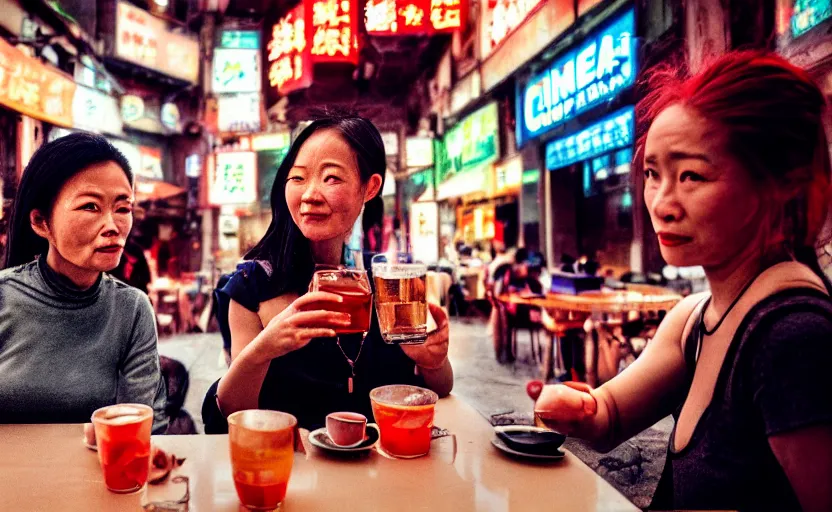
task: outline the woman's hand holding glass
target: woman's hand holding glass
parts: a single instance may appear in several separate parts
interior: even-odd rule
[[[339,295],[326,292],[310,292],[300,297],[270,321],[258,338],[258,352],[266,361],[284,355],[304,347],[314,338],[336,337],[336,329],[349,325],[351,320],[349,314],[338,312],[331,309],[334,304],[343,302],[343,298]]]
[[[572,435],[578,432],[583,432],[594,426],[594,421],[598,408],[598,404],[591,387],[585,383],[577,382],[565,382],[564,384],[548,385],[544,386],[535,404],[534,412],[536,423],[566,435]]]
[[[428,302],[427,304],[431,315],[437,324],[437,328],[433,331],[427,334],[426,342],[424,344],[410,345],[402,344],[400,346],[407,356],[417,364],[422,369],[434,370],[442,367],[447,358],[449,343],[449,325],[448,318],[444,310],[439,306]]]

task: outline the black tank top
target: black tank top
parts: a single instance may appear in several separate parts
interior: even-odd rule
[[[768,443],[768,436],[815,424],[832,422],[832,402],[824,372],[832,353],[832,304],[829,297],[815,290],[802,288],[780,292],[760,302],[745,317],[734,335],[717,379],[712,400],[701,416],[687,445],[679,452],[674,451],[675,426],[671,433],[666,464],[650,508],[660,510],[677,509],[800,510],[800,506],[784,472]],[[701,312],[684,345],[688,391],[692,382],[697,361],[703,324]],[[678,420],[687,392],[673,415]]]

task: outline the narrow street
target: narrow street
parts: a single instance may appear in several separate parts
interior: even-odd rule
[[[462,398],[477,409],[487,420],[527,422],[531,420],[532,404],[525,391],[525,382],[537,376],[537,370],[532,363],[527,332],[521,332],[518,342],[518,361],[512,364],[500,364],[495,361],[490,337],[484,320],[453,318],[451,322],[451,341],[449,353],[455,372],[454,394]],[[588,448],[579,441],[568,439],[566,447],[580,458],[640,507],[648,505],[663,466],[669,432],[673,422],[667,419],[607,454],[601,454]],[[159,349],[161,354],[178,360],[186,366],[190,375],[190,385],[185,407],[202,430],[200,414],[202,402],[208,387],[225,373],[225,363],[221,356],[221,339],[219,333],[169,336],[160,340]]]

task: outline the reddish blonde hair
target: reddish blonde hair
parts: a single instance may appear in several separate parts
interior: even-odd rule
[[[647,130],[654,119],[668,106],[681,105],[690,108],[709,122],[723,137],[729,152],[737,158],[761,186],[761,190],[775,198],[784,190],[796,191],[783,200],[769,203],[779,205],[771,214],[772,237],[777,245],[782,245],[801,261],[808,263],[810,249],[814,268],[818,267],[814,247],[827,216],[830,186],[830,156],[822,121],[826,108],[825,97],[807,72],[771,52],[739,51],[724,54],[694,76],[684,77],[678,68],[666,67],[651,71],[642,82],[649,91],[637,107],[640,129],[636,155],[636,168],[640,168]]]

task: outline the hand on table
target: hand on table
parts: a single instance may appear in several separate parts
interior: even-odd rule
[[[443,309],[439,306],[429,302],[427,304],[430,312],[437,324],[437,329],[428,334],[425,344],[415,345],[400,345],[405,354],[421,368],[425,369],[434,370],[442,367],[446,360],[449,346],[449,325],[448,318]]]

